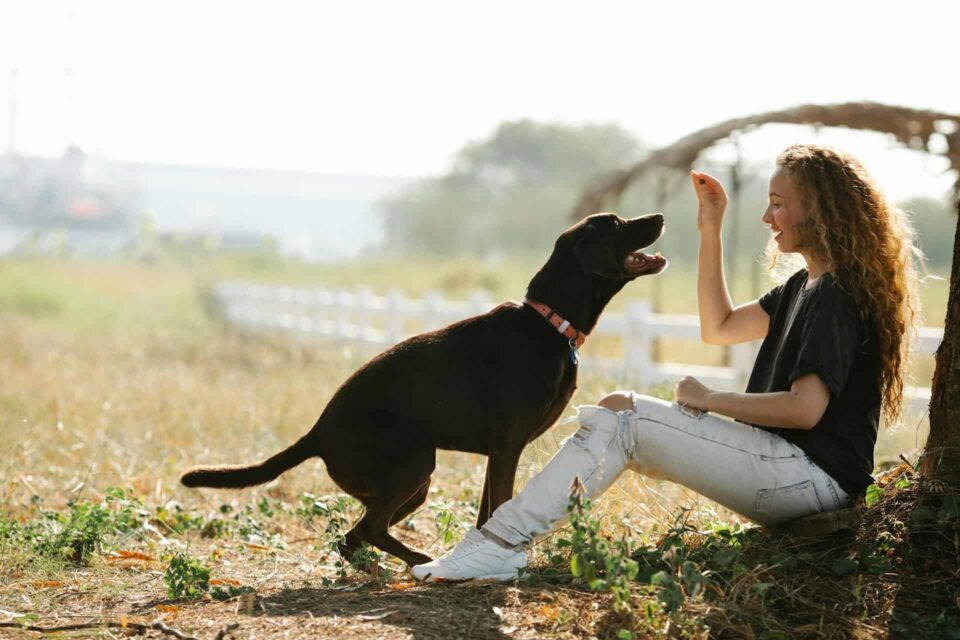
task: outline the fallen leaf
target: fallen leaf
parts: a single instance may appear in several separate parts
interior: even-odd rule
[[[149,555],[139,551],[119,550],[106,557],[107,562],[125,559],[132,559],[148,561],[153,561],[153,558]]]
[[[121,614],[119,619],[121,628],[126,628],[127,626],[127,620],[126,615]]]
[[[32,584],[35,588],[39,589],[46,588],[51,588],[63,586],[63,582],[59,581],[51,580],[39,580],[37,581],[33,581]]]
[[[270,550],[270,547],[269,547],[262,545],[251,543],[246,543],[245,546],[251,549],[258,550]]]
[[[913,469],[907,464],[903,463],[886,472],[876,483],[881,488],[885,487],[904,473]]]
[[[418,583],[414,581],[408,582],[400,582],[387,584],[387,588],[392,590],[399,591],[405,590],[413,587],[418,585]]]
[[[236,580],[227,578],[221,579],[212,579],[208,582],[212,585],[221,585],[223,584],[233,586],[241,586],[240,582]]]
[[[551,605],[541,605],[538,609],[539,615],[551,621],[557,617],[559,611],[558,607]]]
[[[174,605],[169,605],[159,604],[155,605],[155,609],[161,612],[168,613],[174,613],[180,611],[181,607]]]

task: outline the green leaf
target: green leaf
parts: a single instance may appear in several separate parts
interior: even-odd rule
[[[606,580],[600,579],[593,579],[588,585],[590,589],[596,591],[601,590],[606,588],[608,584]]]
[[[571,574],[575,577],[580,577],[583,573],[582,561],[579,554],[575,554],[571,556],[570,565]]]
[[[732,547],[720,548],[714,555],[712,559],[715,564],[721,567],[725,567],[730,564],[739,557],[740,553],[738,549]]]
[[[858,561],[846,557],[836,558],[831,567],[832,572],[837,575],[846,575],[856,570],[858,566]]]
[[[875,484],[871,484],[866,488],[865,503],[867,508],[871,507],[881,499],[883,495],[883,490]]]
[[[758,594],[763,595],[772,587],[775,586],[775,583],[769,582],[758,582],[753,584],[751,588],[753,592]]]

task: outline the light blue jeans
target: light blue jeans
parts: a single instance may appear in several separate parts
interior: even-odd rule
[[[585,405],[576,408],[580,427],[541,471],[514,498],[498,507],[482,529],[513,545],[522,545],[553,531],[566,521],[570,489],[574,478],[578,476],[591,500],[602,494],[628,468],[652,478],[674,481],[760,524],[774,524],[851,505],[851,499],[830,476],[811,461],[801,448],[770,432],[712,414],[690,415],[677,405],[651,397],[633,394],[633,410],[615,412],[599,406]]]

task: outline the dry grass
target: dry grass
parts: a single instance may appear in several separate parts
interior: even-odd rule
[[[253,461],[273,452],[309,428],[340,383],[370,355],[329,344],[245,337],[223,330],[203,315],[203,285],[225,269],[64,263],[58,262],[11,262],[0,267],[0,426],[6,443],[0,456],[0,514],[23,522],[39,518],[33,495],[47,511],[64,510],[69,500],[101,501],[108,486],[123,487],[139,498],[150,514],[176,506],[209,522],[226,503],[238,511],[267,499],[277,513],[257,516],[267,541],[252,546],[236,535],[206,539],[197,532],[175,533],[154,516],[152,529],[110,544],[85,567],[38,559],[24,550],[7,549],[0,559],[0,622],[12,612],[34,616],[37,624],[49,626],[87,619],[146,621],[162,615],[170,624],[208,639],[227,621],[242,622],[236,637],[491,637],[613,637],[625,622],[609,608],[609,596],[549,580],[536,585],[410,586],[402,583],[401,567],[388,559],[385,568],[395,570],[394,585],[355,574],[339,581],[318,526],[293,513],[301,494],[336,494],[319,461],[303,464],[267,486],[238,492],[190,491],[177,485],[178,473],[194,463]],[[681,506],[691,508],[690,525],[700,530],[738,521],[737,516],[681,487],[628,474],[601,501],[598,512],[613,537],[626,532],[653,541],[670,526]],[[429,503],[396,531],[406,542],[437,556],[445,548],[435,518],[437,509],[449,509],[465,527],[471,523],[484,470],[482,456],[442,451]],[[224,601],[169,602],[161,576],[168,554],[185,549],[212,568],[214,577],[256,587],[256,595]],[[715,602],[701,601],[673,617],[662,617],[635,629],[639,635],[708,637],[703,625],[718,629],[764,629],[762,619],[748,616],[724,622]],[[518,486],[545,464],[573,425],[560,425],[527,448],[518,475]],[[923,444],[925,424],[916,416],[908,427],[882,433],[876,458],[892,458]],[[619,386],[616,380],[583,378],[572,404],[589,403]],[[461,265],[451,274],[423,276],[469,289],[478,276]],[[745,582],[746,594],[724,594],[732,612],[758,605]],[[109,548],[137,549],[152,559],[123,561],[109,558]],[[484,275],[490,283],[520,281],[506,268],[503,275]],[[885,637],[865,621],[859,632],[862,637]],[[81,632],[96,637],[116,637],[117,631]],[[652,597],[638,587],[637,608]],[[822,629],[808,637],[844,637]]]

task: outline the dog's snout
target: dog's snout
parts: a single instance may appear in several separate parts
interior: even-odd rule
[[[631,224],[636,223],[649,223],[653,222],[660,226],[664,226],[664,217],[662,213],[652,213],[643,215],[627,220],[627,222]]]

